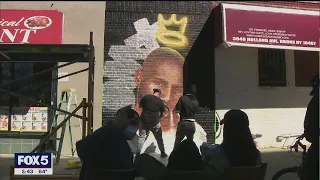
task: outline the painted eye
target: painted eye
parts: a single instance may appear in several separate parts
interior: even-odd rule
[[[178,92],[179,93],[183,91],[182,89],[178,88],[177,87],[176,92]]]
[[[157,83],[158,88],[159,87],[162,87],[162,83]]]

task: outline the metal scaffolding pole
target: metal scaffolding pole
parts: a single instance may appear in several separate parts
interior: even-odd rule
[[[81,60],[77,60],[64,64],[61,65],[56,67],[50,68],[40,72],[32,74],[28,76],[23,77],[15,80],[13,80],[7,83],[3,84],[0,85],[0,87],[3,87],[19,81],[30,78],[31,77],[33,77],[44,73],[49,72],[53,70],[54,70],[70,65],[75,63]],[[68,76],[67,74],[66,76]]]
[[[88,124],[87,133],[89,135],[93,133],[93,108],[94,90],[94,72],[95,58],[93,40],[93,32],[90,32],[89,52],[89,57],[88,55],[89,60],[89,64],[88,79],[88,107],[87,105],[88,111],[88,121],[87,126]]]
[[[31,152],[32,153],[36,152],[45,142],[49,140],[51,136],[55,134],[71,117],[76,115],[77,111],[83,106],[83,101],[82,101],[79,106],[76,107],[76,109],[74,109],[74,111],[69,114],[61,123],[57,126],[42,140]]]
[[[39,102],[38,101],[28,97],[23,96],[19,94],[14,93],[3,89],[1,88],[0,87],[0,92],[3,92],[10,95],[22,98],[28,99],[30,101],[36,102],[37,104],[45,106],[49,108],[50,109],[52,109],[66,114],[71,115],[71,113],[67,111],[60,109],[51,105]],[[78,115],[73,115],[78,118],[82,118],[82,116]]]
[[[93,32],[90,32],[90,38],[89,45],[76,45],[77,47],[81,46],[81,50],[78,51],[74,49],[76,51],[71,51],[82,55],[83,52],[84,59],[80,56],[78,60],[73,60],[69,58],[70,62],[36,73],[32,74],[32,75],[17,79],[4,84],[0,84],[0,91],[9,95],[27,99],[30,101],[36,102],[39,105],[45,106],[56,111],[63,112],[69,116],[64,120],[65,122],[73,116],[74,117],[80,118],[83,120],[83,124],[87,124],[87,128],[84,127],[82,128],[87,130],[87,136],[93,132],[93,110],[94,88],[94,77],[95,55],[93,41]],[[3,87],[22,80],[48,72],[76,63],[77,62],[88,62],[88,68],[84,69],[56,78],[51,79],[51,81],[54,81],[73,75],[86,71],[88,71],[88,103],[84,97],[82,104],[77,107],[75,111],[71,113],[48,104],[42,103],[37,101],[32,98],[27,97],[16,93],[5,90]],[[9,54],[7,59],[11,61],[1,60],[0,62],[17,62],[18,60],[11,58]],[[82,107],[83,108],[83,117],[74,113]],[[0,53],[4,54],[8,52],[11,53],[22,53],[17,51],[3,51],[3,49]],[[64,47],[73,49],[72,48],[73,45],[61,45]],[[49,138],[47,138],[41,143],[45,143]],[[85,130],[82,135],[84,137],[86,134]],[[50,136],[52,136],[54,132],[50,132]],[[56,132],[61,126],[55,129]],[[67,50],[61,54],[63,54],[69,50]],[[88,113],[86,113],[86,109],[88,109]],[[37,148],[32,151],[34,152]],[[37,46],[42,46],[41,44]],[[62,62],[67,62],[66,60]],[[59,59],[56,61],[59,62]],[[21,61],[24,62],[26,61]]]
[[[76,71],[72,73],[70,73],[66,75],[55,78],[53,78],[50,82],[50,84],[53,80],[54,81],[67,77],[78,74],[83,72],[88,71],[89,68],[85,68],[87,69],[81,69],[83,70]],[[26,86],[16,91],[13,92],[18,92],[31,87],[34,85],[29,85],[31,86]],[[43,85],[49,83],[49,81],[47,82],[38,83],[37,85]]]

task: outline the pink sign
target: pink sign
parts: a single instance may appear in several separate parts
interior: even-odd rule
[[[0,43],[20,43],[43,44],[62,44],[63,17],[63,13],[55,10],[0,10],[0,32],[1,34],[0,39]]]
[[[319,29],[320,21],[320,16],[319,12],[308,11],[304,14],[300,12],[296,14],[292,13],[286,13],[284,9],[272,12],[272,9],[277,9],[272,7],[270,11],[265,7],[257,7],[266,9],[263,11],[255,10],[254,6],[247,10],[243,8],[239,9],[233,8],[229,8],[224,4],[225,38],[225,42],[229,45],[240,45],[258,47],[293,49],[299,49],[320,51],[319,45],[320,33]]]

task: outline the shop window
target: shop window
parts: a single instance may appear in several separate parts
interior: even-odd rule
[[[8,91],[10,91],[10,86],[8,84],[11,80],[11,71],[12,63],[1,63],[0,68],[0,87]],[[0,94],[0,107],[5,106],[9,106],[10,104],[10,99],[9,95],[2,92]]]
[[[319,73],[319,52],[313,51],[294,51],[294,55],[295,73],[295,86],[298,87],[311,87],[312,83],[311,81],[313,76],[317,73]]]
[[[51,119],[48,119],[50,113],[47,108],[40,104],[39,103],[51,104],[52,72],[50,71],[37,76],[32,76],[33,74],[55,66],[57,63],[0,63],[0,87],[6,90],[21,96],[13,96],[6,93],[0,93],[0,131],[19,131],[41,133],[47,131],[47,126]],[[24,77],[30,77],[22,80],[17,80]],[[36,101],[30,101],[29,99],[32,99]],[[14,80],[16,82],[9,83]]]
[[[284,50],[274,49],[258,49],[258,60],[259,82],[259,86],[286,86],[286,69],[285,56],[285,52]]]

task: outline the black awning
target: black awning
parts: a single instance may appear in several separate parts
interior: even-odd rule
[[[88,44],[0,44],[0,62],[71,62],[76,60],[78,62],[88,62],[88,54],[90,49]]]

